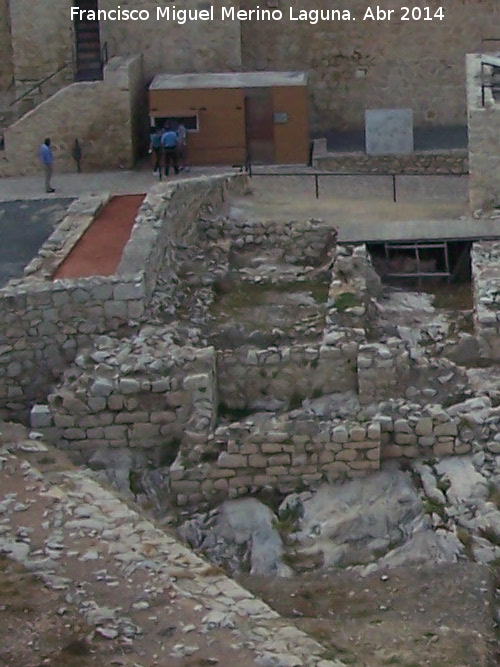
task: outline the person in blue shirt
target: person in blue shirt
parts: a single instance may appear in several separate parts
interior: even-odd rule
[[[178,157],[178,137],[176,133],[168,123],[161,138],[161,142],[163,150],[165,175],[168,176],[170,163],[172,162],[175,174],[179,174]]]
[[[162,145],[161,141],[163,133],[161,127],[156,127],[154,131],[150,134],[150,143],[149,152],[153,157],[154,165],[153,174],[158,174],[161,181],[161,167],[162,149]]]
[[[51,147],[51,138],[46,138],[39,148],[39,158],[44,171],[45,179],[45,189],[47,193],[52,193],[56,191],[51,185],[51,181],[53,170],[53,155]]]

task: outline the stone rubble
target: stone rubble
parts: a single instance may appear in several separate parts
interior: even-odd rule
[[[159,529],[146,518],[125,504],[112,492],[96,483],[89,471],[70,469],[44,475],[22,458],[23,450],[15,445],[6,445],[1,450],[3,486],[7,477],[17,480],[19,492],[3,494],[0,501],[1,519],[0,552],[16,560],[42,579],[49,588],[63,592],[67,601],[76,604],[88,624],[94,627],[97,634],[107,639],[120,641],[123,646],[142,645],[144,631],[137,619],[159,604],[171,606],[167,613],[174,621],[177,602],[187,603],[197,621],[183,627],[183,633],[190,636],[190,640],[170,646],[171,657],[195,655],[208,636],[217,641],[219,629],[229,630],[236,651],[241,650],[254,656],[255,664],[340,667],[344,664],[339,660],[325,660],[323,647],[303,633],[283,622],[276,612],[186,548],[170,534]],[[23,527],[33,521],[37,511],[41,512],[41,521],[36,533]],[[99,582],[100,599],[94,599],[92,580]],[[15,499],[21,495],[27,499],[21,509]],[[121,602],[116,606],[111,602],[115,598]],[[165,664],[156,660],[149,664]]]

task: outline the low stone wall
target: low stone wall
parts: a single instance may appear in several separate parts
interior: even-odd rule
[[[52,281],[51,276],[92,222],[99,207],[107,200],[107,196],[82,199],[71,206],[65,219],[41,248],[38,256],[27,266],[25,279],[11,281],[0,293],[0,415],[5,418],[25,418],[28,407],[35,401],[43,401],[50,387],[76,355],[78,349],[88,346],[92,336],[136,325],[143,315],[155,284],[158,271],[174,250],[176,242],[193,236],[198,214],[205,204],[214,206],[222,201],[226,191],[243,187],[246,177],[242,175],[225,175],[157,185],[143,202],[115,276]]]
[[[361,174],[440,175],[467,174],[469,169],[467,149],[454,149],[443,151],[416,151],[409,155],[403,155],[375,156],[360,152],[342,153],[315,153],[313,159],[313,166],[320,171],[331,171],[342,174]]]
[[[353,390],[356,386],[356,361],[359,345],[364,339],[360,332],[345,329],[319,344],[306,344],[257,350],[252,348],[220,351],[218,355],[217,368],[220,401],[227,409],[243,409],[256,405],[264,398],[282,401],[285,407],[296,407],[305,399],[325,394]]]
[[[162,458],[188,438],[191,447],[200,435],[205,443],[214,427],[217,410],[217,400],[215,374],[215,353],[213,348],[176,347],[168,338],[152,334],[146,342],[144,336],[131,339],[125,349],[116,341],[104,340],[88,355],[81,355],[77,361],[78,367],[82,369],[75,378],[75,370],[70,371],[61,386],[49,395],[48,404],[35,406],[31,414],[31,426],[42,432],[47,440],[71,452],[75,460],[87,462],[98,448],[138,448],[163,466]]]
[[[171,468],[171,489],[178,505],[193,504],[213,501],[219,497],[235,497],[266,488],[285,493],[293,491],[304,486],[313,485],[324,479],[352,478],[380,468],[380,425],[370,422],[360,424],[337,422],[323,422],[313,419],[296,420],[286,416],[279,418],[264,418],[259,421],[257,416],[248,421],[221,427],[216,430],[212,447],[216,461],[193,466],[186,452],[185,463],[182,454]]]
[[[500,262],[500,242],[494,241],[474,242],[472,247],[471,256],[473,283],[474,315],[475,326],[481,354],[484,358],[496,361],[500,359],[500,275],[498,269]]]
[[[453,418],[439,406],[435,406],[421,412],[399,416],[378,416],[373,419],[380,424],[381,434],[381,459],[401,458],[412,459],[425,457],[436,458],[451,455],[461,455],[469,453],[472,447],[469,435],[470,428],[468,423],[459,418]]]
[[[45,137],[51,137],[56,169],[60,172],[76,172],[76,164],[72,156],[75,139],[79,141],[82,152],[82,164],[84,170],[131,168],[136,158],[134,133],[138,130],[137,118],[144,105],[144,97],[141,55],[111,59],[105,69],[103,81],[73,83],[61,89],[22,117],[5,131],[5,149],[0,155],[0,176],[15,176],[40,172],[38,150]]]
[[[216,240],[220,238],[231,238],[236,249],[243,249],[247,246],[257,246],[263,249],[282,249],[284,261],[291,264],[310,265],[314,266],[326,259],[329,251],[336,245],[337,231],[320,220],[311,219],[306,221],[291,221],[219,219],[215,221],[207,220],[201,222],[200,228],[209,240]]]
[[[482,103],[481,84],[481,56],[477,54],[469,54],[466,58],[466,74],[468,121],[469,167],[469,199],[471,210],[487,209],[500,204],[500,107],[495,100],[489,87],[484,88],[484,107]],[[491,67],[485,67],[485,77],[491,76]]]

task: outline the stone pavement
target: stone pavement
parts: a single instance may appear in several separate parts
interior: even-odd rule
[[[320,644],[287,622],[263,602],[184,546],[170,533],[160,529],[136,508],[126,505],[113,491],[98,484],[90,471],[73,467],[38,439],[27,439],[21,428],[12,436],[13,425],[0,424],[0,430],[10,430],[9,437],[3,436],[4,446],[0,450],[0,553],[12,558],[41,579],[49,589],[61,592],[66,602],[77,606],[88,625],[94,628],[95,635],[116,643],[116,648],[126,652],[132,661],[118,663],[146,667],[161,665],[184,665],[184,657],[208,655],[213,657],[195,664],[209,664],[274,667],[342,667],[343,663],[329,656]],[[56,460],[59,464],[42,474],[34,465]]]
[[[76,197],[82,194],[109,192],[113,194],[137,194],[144,193],[153,185],[158,182],[158,178],[154,175],[150,169],[125,170],[90,173],[68,173],[58,174],[56,165],[53,181],[53,185],[56,190],[56,194],[45,194],[43,176],[9,177],[0,179],[0,201],[32,199],[53,199],[57,197]],[[222,172],[226,173],[229,168],[194,167],[189,173],[172,176],[165,180],[170,181],[176,179]]]

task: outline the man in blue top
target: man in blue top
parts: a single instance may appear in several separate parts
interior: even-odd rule
[[[150,143],[149,152],[153,157],[154,165],[153,174],[157,173],[161,181],[161,165],[162,149],[162,145],[161,141],[163,133],[161,127],[156,127],[150,136]]]
[[[52,193],[56,190],[51,186],[51,182],[53,167],[53,155],[51,147],[51,138],[46,138],[40,147],[39,152],[39,158],[41,163],[44,170],[45,178],[45,189],[47,193]]]
[[[178,161],[177,144],[178,140],[177,133],[167,124],[164,132],[161,138],[161,143],[163,148],[164,158],[164,163],[165,175],[168,176],[170,163],[171,161],[173,164],[175,174],[179,173]]]

